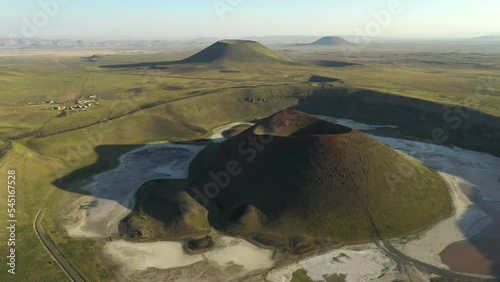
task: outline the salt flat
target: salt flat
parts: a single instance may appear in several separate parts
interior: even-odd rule
[[[402,278],[397,268],[397,264],[382,253],[375,244],[363,245],[343,248],[334,250],[321,255],[305,259],[293,264],[273,270],[266,277],[269,281],[276,282],[287,282],[291,280],[293,273],[297,270],[302,269],[306,271],[308,276],[314,281],[325,281],[325,276],[336,275],[345,275],[345,282],[374,281],[391,281]]]
[[[215,262],[222,271],[236,265],[241,267],[233,278],[242,277],[253,271],[270,269],[274,264],[272,251],[260,248],[244,240],[225,236],[214,238],[215,246],[213,249],[202,254],[194,255],[189,255],[184,252],[182,244],[178,242],[137,243],[120,240],[107,243],[104,248],[104,255],[114,263],[118,265],[119,276],[125,277],[135,272],[144,271],[150,268],[155,268],[160,270],[171,269],[179,267],[185,267],[202,261]]]
[[[71,237],[84,237],[101,238],[116,235],[118,231],[118,223],[133,209],[135,202],[135,192],[141,187],[144,182],[155,179],[186,179],[189,163],[205,146],[165,143],[147,145],[126,154],[120,157],[120,165],[114,169],[94,176],[90,181],[78,189],[90,195],[80,197],[70,205],[70,212],[64,216],[66,223],[66,230]]]

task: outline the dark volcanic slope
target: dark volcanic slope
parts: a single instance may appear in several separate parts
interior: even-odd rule
[[[194,161],[190,170],[190,187],[188,192],[202,202],[195,191],[206,191],[213,196],[208,206],[210,224],[217,228],[232,232],[274,245],[278,242],[288,242],[296,237],[319,238],[329,241],[361,241],[376,238],[379,234],[388,237],[414,232],[426,227],[450,212],[451,206],[446,185],[436,172],[399,153],[358,131],[318,119],[301,112],[288,111],[277,114],[248,129],[227,141],[209,146]],[[236,175],[228,177],[228,163],[233,167],[236,162],[240,169]],[[214,188],[215,183],[220,189]]]
[[[256,61],[260,62],[265,61],[273,62],[278,61],[290,61],[288,58],[278,53],[255,41],[237,40],[223,40],[217,42],[196,54],[182,61],[184,62],[195,63],[207,63],[225,61],[238,61],[251,62]]]

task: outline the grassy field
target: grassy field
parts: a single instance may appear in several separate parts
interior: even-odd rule
[[[312,75],[339,78],[345,82],[344,87],[357,87],[452,104],[471,106],[489,114],[500,116],[500,104],[498,92],[499,70],[488,65],[500,65],[499,52],[480,50],[484,54],[478,59],[473,46],[454,54],[443,55],[443,50],[431,51],[427,54],[419,55],[411,48],[373,48],[351,56],[351,62],[361,65],[338,68],[303,65],[229,62],[215,66],[197,64],[155,69],[105,69],[102,65],[125,64],[179,60],[192,54],[202,46],[179,46],[171,50],[143,53],[139,50],[117,51],[110,49],[68,51],[26,52],[0,55],[0,145],[9,138],[27,134],[25,138],[13,140],[11,149],[0,159],[0,172],[5,176],[8,169],[17,169],[19,179],[18,202],[18,273],[13,281],[54,281],[67,279],[64,272],[57,266],[39,240],[33,228],[33,221],[38,211],[47,205],[48,209],[42,223],[52,240],[72,265],[77,265],[77,270],[90,281],[106,280],[110,271],[98,261],[101,242],[70,239],[61,225],[59,210],[67,203],[80,195],[56,187],[54,181],[66,176],[64,185],[113,167],[121,153],[143,143],[170,140],[192,140],[202,137],[214,127],[236,121],[261,118],[288,107],[296,105],[319,86],[307,82]],[[298,48],[284,54],[296,60],[322,60],[347,61],[340,50],[333,48],[306,50]],[[59,111],[47,110],[54,105],[69,105],[83,95],[97,95],[100,103],[86,111],[57,118]],[[126,149],[100,154],[95,148],[103,145],[134,145]],[[474,94],[479,85],[483,85],[481,95],[479,100]],[[102,55],[95,61],[83,59],[94,54]],[[422,61],[444,61],[446,64],[431,64]],[[6,270],[3,263],[0,275],[2,281]],[[3,241],[8,235],[2,230],[0,237]],[[0,197],[5,200],[6,192],[3,188]],[[3,244],[0,250],[4,254],[7,250]],[[2,211],[0,220],[6,219]],[[43,103],[54,100],[54,104]]]
[[[330,68],[330,72],[326,72],[345,81],[352,86],[423,99],[445,103],[469,106],[494,115],[500,115],[500,71],[497,67],[500,63],[500,55],[494,46],[471,45],[436,42],[419,43],[418,48],[410,44],[392,43],[375,43],[365,48],[346,48],[334,47],[312,48],[275,46],[289,56],[299,61],[328,60],[334,62],[345,61],[362,65],[340,68]]]
[[[83,124],[110,117],[115,99],[127,100],[135,99],[134,104],[147,104],[223,88],[268,84],[305,83],[312,74],[341,79],[351,86],[445,103],[470,106],[493,115],[500,115],[499,87],[500,71],[493,66],[500,64],[500,59],[497,54],[481,55],[468,55],[473,52],[448,54],[428,52],[419,55],[409,50],[365,52],[349,57],[351,61],[362,65],[338,68],[281,64],[267,65],[259,62],[244,64],[229,62],[219,67],[208,67],[203,65],[173,66],[162,69],[103,69],[98,66],[128,63],[169,61],[181,58],[185,54],[110,54],[90,62],[79,57],[65,56],[58,57],[46,56],[0,57],[0,78],[2,82],[0,114],[0,139],[39,128],[44,124],[58,128],[63,124]],[[70,121],[55,119],[56,113],[41,110],[50,106],[39,103],[49,101],[64,104],[83,95],[96,95],[103,100],[99,108],[92,110],[94,118],[89,118],[82,114]],[[306,48],[298,48],[289,54],[294,60],[345,60],[342,51],[337,48],[322,48],[311,51]],[[438,64],[431,64],[435,61],[442,62]]]
[[[7,170],[16,169],[16,218],[18,221],[16,224],[16,276],[7,273],[7,264],[2,262],[0,278],[4,281],[63,281],[68,279],[66,275],[42,244],[34,228],[34,220],[39,210],[43,208],[54,195],[56,193],[60,192],[50,184],[51,179],[46,176],[51,174],[50,168],[45,165],[49,162],[57,162],[57,160],[37,154],[21,145],[15,143],[9,153],[0,160],[0,172],[3,178],[1,183],[5,183],[7,176]],[[4,205],[0,214],[0,220],[5,223],[7,219],[7,204],[5,199],[7,198],[7,189],[1,189],[0,196]],[[2,228],[0,232],[0,239],[3,241],[1,250],[3,255],[7,255],[6,241],[9,235],[6,228]]]
[[[353,70],[348,72],[339,74],[339,76],[357,87],[411,97],[450,104],[469,106],[490,114],[496,115],[500,115],[500,88],[492,84],[488,87],[494,87],[496,94],[492,95],[484,95],[490,93],[487,87],[489,79],[500,82],[500,71],[446,68],[447,67],[429,67],[399,66],[381,67],[373,66],[371,67],[353,67]],[[482,87],[480,91],[476,93],[477,87]]]

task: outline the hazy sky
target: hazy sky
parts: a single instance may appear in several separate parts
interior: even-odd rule
[[[449,37],[471,37],[500,32],[500,0],[422,0],[418,1],[406,0],[366,0],[362,1],[316,0],[136,0],[0,0],[2,5],[0,12],[0,37],[74,38],[121,39],[167,39],[201,37],[229,37],[236,38],[261,35],[341,35],[364,34],[370,36],[424,38]]]

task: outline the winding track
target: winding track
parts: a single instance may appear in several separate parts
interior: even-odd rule
[[[4,143],[1,147],[0,145],[0,159],[2,159],[12,148],[12,142],[7,140],[8,141],[0,140],[5,142]]]
[[[408,264],[415,267],[428,273],[435,274],[445,278],[456,279],[460,281],[482,281],[489,282],[500,281],[500,279],[493,278],[483,278],[476,276],[469,275],[455,272],[431,265],[412,258],[404,254],[398,250],[388,241],[375,242],[385,255],[397,262],[399,264]]]
[[[46,210],[47,209],[43,209],[39,211],[35,220],[35,227],[36,231],[44,245],[59,264],[73,281],[78,282],[85,282],[81,277],[75,270],[66,260],[47,237],[45,232],[41,226],[40,222]]]

